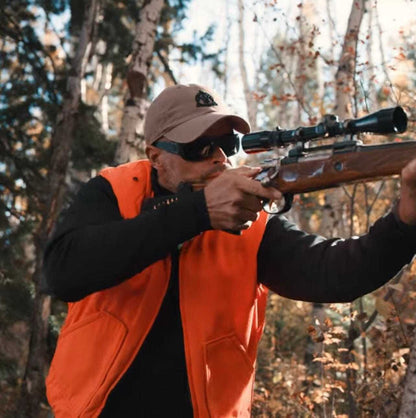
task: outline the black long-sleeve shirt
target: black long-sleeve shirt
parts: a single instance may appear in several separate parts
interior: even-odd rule
[[[156,197],[145,202],[141,213],[134,219],[125,220],[121,217],[111,185],[102,177],[94,178],[84,186],[58,226],[45,252],[45,290],[64,301],[76,301],[91,293],[114,286],[141,271],[154,262],[171,254],[173,262],[172,274],[168,290],[157,318],[143,346],[133,364],[112,392],[101,416],[136,416],[138,412],[144,417],[171,416],[185,417],[193,415],[187,379],[179,305],[177,260],[178,256],[178,245],[211,228],[203,191],[193,192],[183,188],[168,205],[164,204],[170,193],[160,187],[153,171],[152,182]],[[400,268],[411,260],[416,251],[416,228],[403,224],[391,213],[377,221],[365,236],[345,240],[335,239],[329,240],[302,232],[283,217],[274,217],[268,223],[258,254],[258,281],[285,297],[307,301],[326,302],[341,302],[350,301],[381,286],[398,272]]]

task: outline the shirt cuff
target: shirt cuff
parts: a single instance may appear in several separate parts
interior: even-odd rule
[[[202,232],[213,228],[211,225],[205,197],[204,190],[203,189],[192,193],[194,196],[194,203],[196,211],[197,221],[198,226]]]
[[[391,211],[394,217],[396,223],[400,231],[407,234],[414,234],[416,237],[416,225],[411,225],[404,222],[400,219],[398,211],[398,202],[396,202]]]

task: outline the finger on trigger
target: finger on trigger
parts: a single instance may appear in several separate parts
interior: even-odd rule
[[[267,187],[263,186],[260,182],[254,180],[250,180],[244,183],[246,184],[242,187],[248,187],[244,191],[253,195],[270,200],[280,200],[282,197],[282,193],[274,187]]]

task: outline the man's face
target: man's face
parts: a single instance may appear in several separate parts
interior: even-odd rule
[[[181,156],[162,150],[151,145],[146,147],[146,153],[152,165],[158,172],[158,179],[161,186],[172,192],[176,192],[178,187],[181,182],[187,182],[192,184],[195,190],[202,188],[211,180],[217,176],[226,169],[231,167],[230,161],[221,148],[216,147],[212,155],[204,160],[195,162],[184,160]],[[232,126],[228,120],[224,119],[219,121],[202,134],[216,136],[233,133]]]

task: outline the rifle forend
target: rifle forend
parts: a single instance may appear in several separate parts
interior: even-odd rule
[[[403,109],[399,106],[392,108],[385,108],[361,118],[357,119],[348,119],[344,121],[339,121],[337,116],[332,114],[324,115],[323,120],[317,125],[309,127],[301,127],[291,130],[282,130],[278,128],[274,131],[263,131],[246,134],[242,138],[242,148],[247,153],[254,153],[267,151],[275,147],[283,147],[291,144],[300,142],[304,143],[314,139],[333,137],[343,135],[351,135],[359,133],[373,133],[380,134],[401,133],[407,130],[407,116]]]

